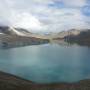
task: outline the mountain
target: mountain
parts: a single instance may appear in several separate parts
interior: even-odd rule
[[[10,35],[13,34],[9,27],[7,26],[0,26],[0,33],[6,34]]]
[[[33,34],[28,31],[28,30],[20,28],[16,28],[5,26],[0,26],[0,46],[3,47],[17,47],[31,45],[36,45],[48,43],[50,41],[47,39],[45,39],[41,37],[37,37],[37,35],[31,35]]]
[[[79,30],[75,29],[71,29],[71,30],[59,32],[56,36],[56,37],[53,38],[54,41],[55,39],[55,41],[60,43],[60,42],[64,41],[65,43],[64,44],[66,43],[71,44],[76,44],[81,45],[90,46],[90,29],[83,29]]]
[[[85,42],[90,42],[90,30],[89,29],[87,30],[80,31],[80,33],[76,35],[71,34],[64,37],[65,40],[70,41]]]
[[[58,38],[63,38],[70,35],[75,35],[75,36],[79,34],[81,31],[82,30],[71,29],[71,30],[59,32],[57,35]]]
[[[56,37],[53,38],[56,39],[54,38],[58,39],[56,38],[60,39],[58,38],[64,39],[66,37],[73,36],[77,36],[81,34],[82,33],[88,33],[90,30],[90,29],[83,29],[79,30],[75,29],[70,29],[72,30],[63,31],[56,34]]]
[[[2,33],[10,35],[18,35],[25,36],[26,35],[27,37],[27,34],[31,34],[32,33],[27,30],[22,28],[17,28],[6,26],[0,26],[0,33]]]
[[[64,41],[68,42],[70,44],[76,44],[86,46],[90,46],[90,29],[85,29],[81,30],[77,31],[79,30],[72,30],[68,32],[70,33],[66,32],[68,33],[65,37],[64,35],[64,39],[63,37]]]

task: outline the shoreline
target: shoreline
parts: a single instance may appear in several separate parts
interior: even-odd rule
[[[20,77],[12,75],[11,74],[0,71],[0,90],[90,90],[90,79],[84,80],[78,81],[80,82],[72,83],[62,83],[64,82],[60,83],[44,84],[38,84],[28,80],[26,80]]]

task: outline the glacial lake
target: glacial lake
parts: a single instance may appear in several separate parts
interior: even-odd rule
[[[42,45],[35,45],[23,47],[15,48],[4,49],[0,49],[0,71],[2,71],[18,76],[31,81],[38,83],[54,83],[63,82],[67,82],[71,83],[72,82],[76,82],[80,80],[86,79],[90,79],[90,48],[85,46],[72,45],[70,46],[65,46],[57,44],[46,44]]]

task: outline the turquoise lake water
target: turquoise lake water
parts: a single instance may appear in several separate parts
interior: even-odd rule
[[[73,45],[71,46],[63,46],[56,44],[46,44],[44,45],[37,45],[22,47],[16,48],[4,49],[0,49],[0,70],[6,72],[16,75],[21,77],[32,81],[38,83],[50,83],[67,82],[74,82],[85,79],[90,79],[90,49],[89,47]]]

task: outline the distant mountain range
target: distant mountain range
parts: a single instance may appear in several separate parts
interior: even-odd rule
[[[16,28],[5,26],[0,26],[0,46],[3,47],[17,47],[31,45],[36,45],[48,43],[50,41],[47,39],[45,39],[38,37],[37,36],[32,34],[32,33],[25,29],[20,28]]]
[[[11,46],[15,46],[18,45],[16,46],[23,45],[31,45],[36,44],[34,45],[40,44],[47,43],[52,40],[62,40],[69,43],[75,43],[82,44],[86,44],[90,45],[90,29],[85,29],[81,30],[73,29],[67,31],[63,31],[58,33],[51,33],[47,35],[43,34],[43,35],[38,34],[34,34],[25,29],[21,28],[17,28],[5,26],[0,26],[0,42],[4,43],[3,44],[3,45],[7,45],[8,43],[9,47],[11,44]]]
[[[64,40],[70,43],[76,43],[80,45],[86,45],[90,46],[90,30],[83,30],[85,31],[81,31],[79,34],[75,35],[72,35],[72,34],[64,37]]]
[[[90,29],[85,29],[81,30],[71,29],[73,30],[65,31],[61,32],[56,35],[58,36],[53,39],[56,40],[64,40],[64,41],[69,43],[72,44],[76,43],[80,45],[86,45],[90,46]]]
[[[60,38],[64,39],[65,37],[72,36],[77,36],[82,33],[86,33],[86,32],[90,31],[90,29],[76,30],[78,29],[70,29],[72,30],[63,31],[56,34],[54,38]]]

